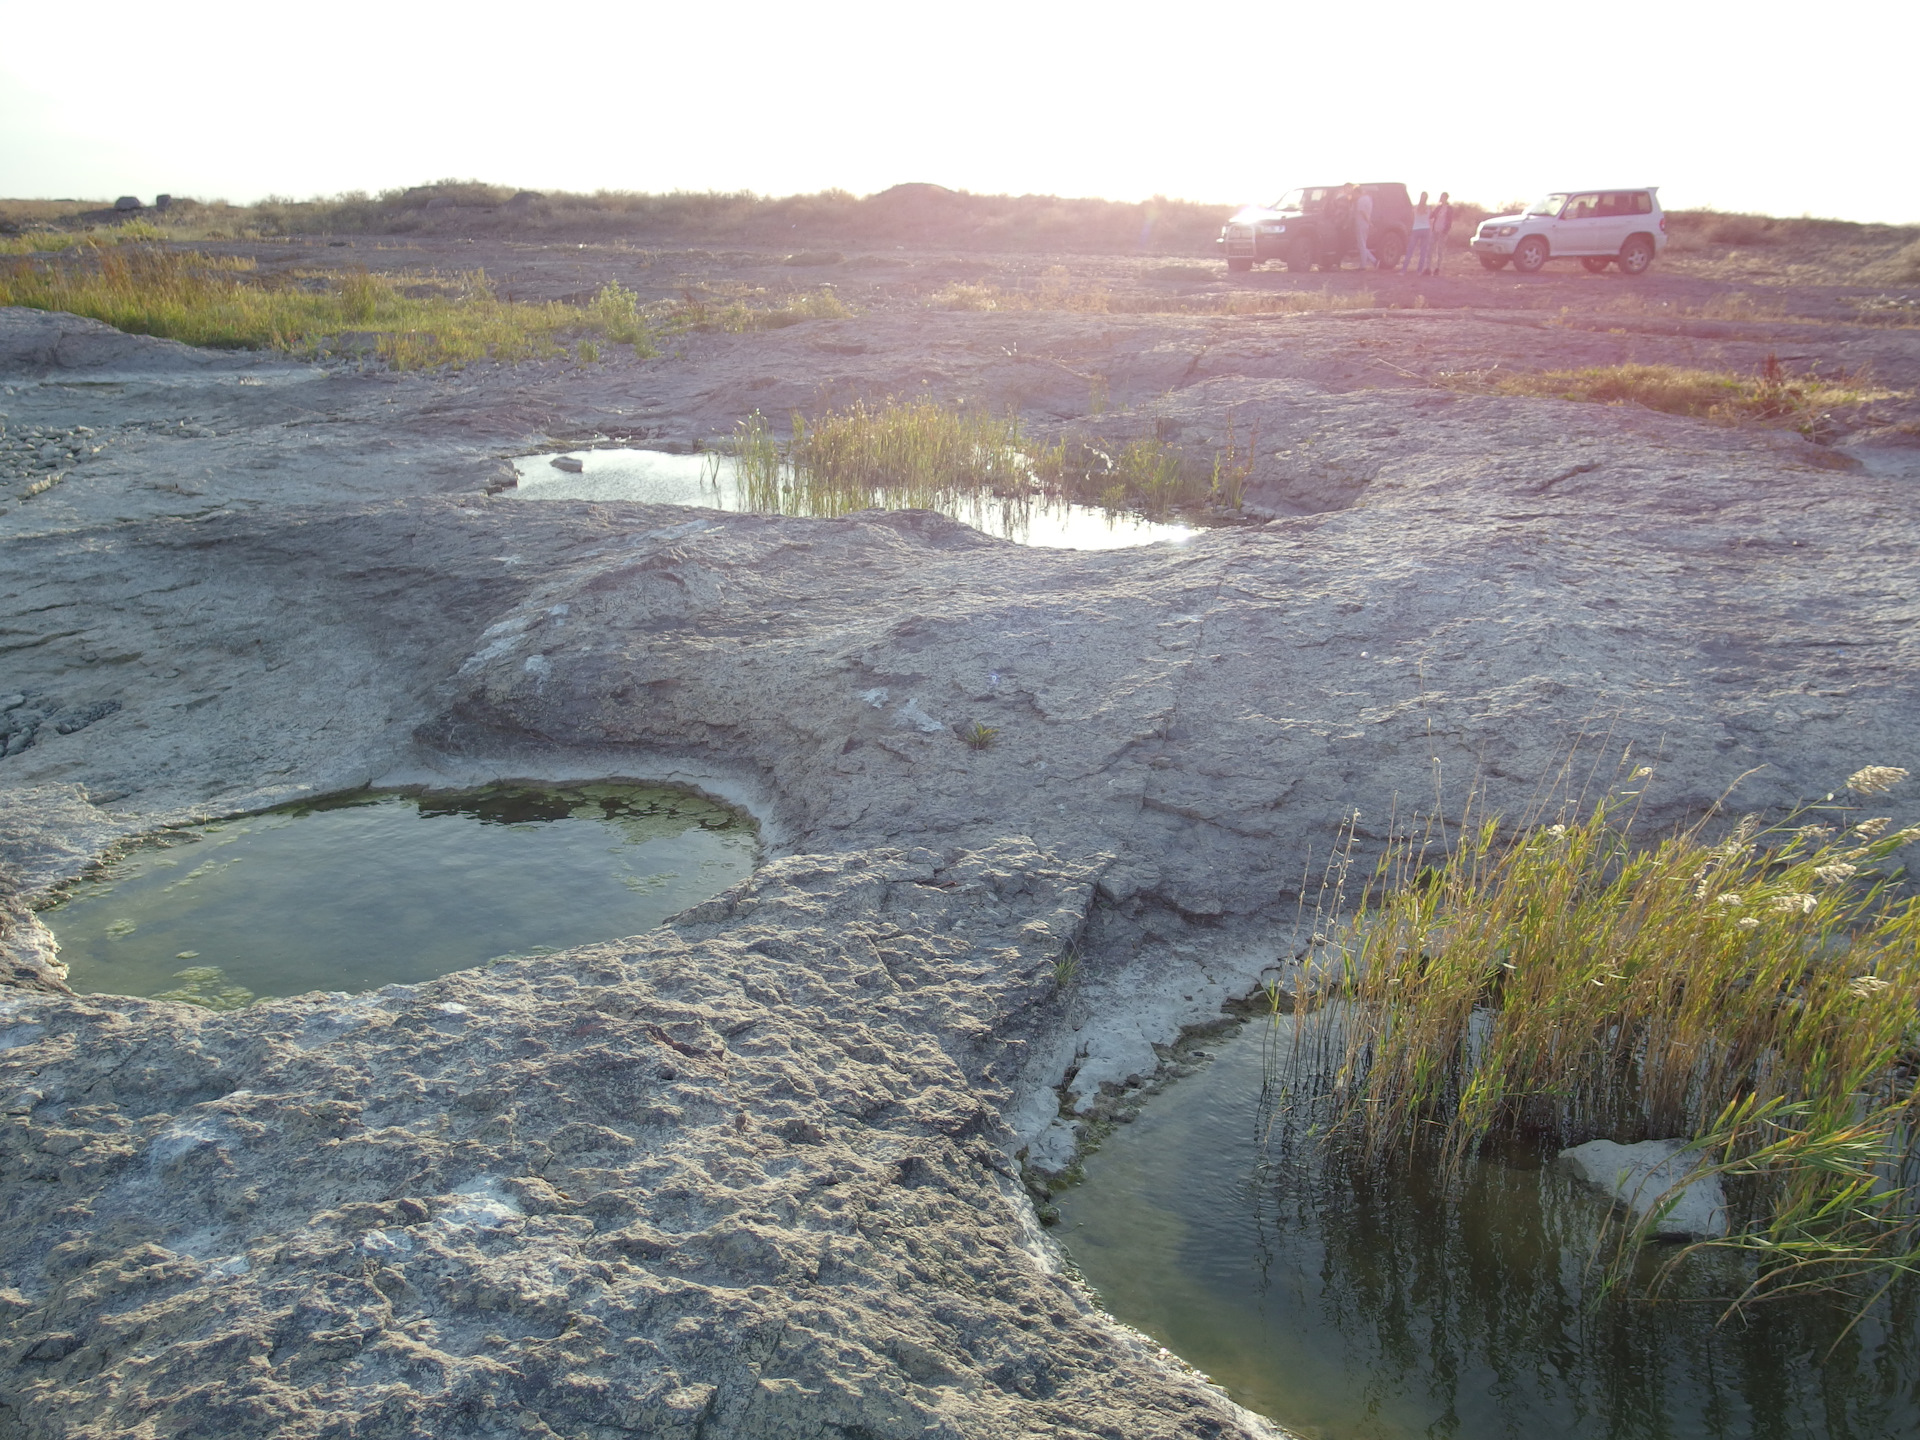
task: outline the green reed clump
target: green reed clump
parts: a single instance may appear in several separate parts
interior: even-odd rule
[[[994,498],[1020,507],[1048,500],[1063,500],[1156,516],[1177,510],[1240,509],[1253,464],[1252,440],[1244,450],[1230,422],[1227,443],[1205,466],[1160,440],[1143,437],[1110,450],[1083,440],[1037,443],[1026,436],[1017,418],[920,399],[856,404],[809,419],[796,412],[792,417],[792,441],[782,446],[758,412],[740,423],[730,447],[745,501],[751,509],[831,517],[870,507],[963,510]]]
[[[797,413],[792,418],[793,440],[781,447],[757,412],[739,425],[732,447],[743,495],[751,509],[829,517],[871,507],[932,509],[985,494],[1023,495],[1030,485],[1018,419],[952,408],[924,399],[870,407],[861,401],[843,411],[829,411],[810,422]]]
[[[1754,1251],[1766,1262],[1753,1294],[1912,1267],[1920,1257],[1920,1159],[1914,1125],[1920,1071],[1920,899],[1901,891],[1896,852],[1920,835],[1882,815],[1761,830],[1750,822],[1712,843],[1698,829],[1640,847],[1619,798],[1512,840],[1492,818],[1472,826],[1442,855],[1410,839],[1392,848],[1368,883],[1352,924],[1316,971],[1339,1038],[1302,1067],[1333,1141],[1374,1155],[1433,1139],[1456,1172],[1488,1139],[1525,1139],[1557,1148],[1596,1139],[1694,1138],[1709,1166],[1737,1180],[1741,1217],[1726,1245]],[[1906,772],[1869,766],[1849,782],[1858,796],[1881,793]]]
[[[1059,498],[1157,517],[1179,510],[1240,510],[1254,462],[1251,445],[1243,452],[1230,424],[1227,445],[1216,452],[1210,463],[1202,464],[1178,448],[1154,438],[1137,438],[1111,450],[1087,441],[1064,440],[1032,451],[1032,471],[1043,492]]]

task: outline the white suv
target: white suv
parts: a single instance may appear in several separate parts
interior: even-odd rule
[[[1469,243],[1485,268],[1496,271],[1511,262],[1516,270],[1528,274],[1538,271],[1549,259],[1578,258],[1587,269],[1597,274],[1614,262],[1628,275],[1641,275],[1667,243],[1666,224],[1655,186],[1627,189],[1556,192],[1528,207],[1524,213],[1485,219]]]

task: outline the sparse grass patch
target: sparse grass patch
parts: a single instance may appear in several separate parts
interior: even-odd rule
[[[655,307],[650,314],[662,332],[709,331],[738,334],[783,328],[809,320],[852,318],[858,313],[843,301],[831,286],[771,300],[763,290],[744,290],[717,294],[703,290],[685,290],[680,299]]]
[[[999,732],[997,728],[977,721],[960,731],[960,738],[970,748],[976,750],[985,750],[991,747]]]
[[[1474,376],[1455,377],[1464,389],[1483,387],[1493,394],[1536,396],[1605,404],[1635,404],[1667,413],[1727,421],[1782,424],[1812,435],[1830,412],[1890,398],[1895,394],[1853,375],[1792,375],[1772,355],[1757,375],[1654,364],[1634,364],[1502,376],[1489,382],[1477,382]]]
[[[1744,321],[1792,319],[1780,294],[1749,290],[1736,290],[1697,302],[1678,302],[1657,300],[1640,293],[1626,293],[1611,297],[1596,307],[1597,313],[1607,316],[1642,316],[1658,320],[1701,319]],[[1571,307],[1562,307],[1560,314],[1566,318],[1578,313]]]
[[[1882,283],[1905,284],[1920,284],[1920,240],[1915,240],[1899,250],[1878,265],[1870,268],[1872,278]]]
[[[954,282],[928,296],[930,308],[959,311],[1052,311],[1101,314],[1166,314],[1233,315],[1314,313],[1373,308],[1378,301],[1372,291],[1291,290],[1245,291],[1203,295],[1183,295],[1144,291],[1114,292],[1101,285],[1079,282],[1062,267],[1051,267],[1033,288],[1009,289],[992,283]]]
[[[1392,844],[1363,893],[1351,926],[1321,943],[1302,997],[1323,1019],[1301,1029],[1297,1098],[1315,1106],[1332,1144],[1376,1156],[1431,1140],[1454,1172],[1490,1142],[1522,1143],[1552,1150],[1595,1139],[1691,1138],[1701,1162],[1728,1182],[1733,1225],[1729,1238],[1694,1246],[1744,1251],[1755,1263],[1746,1299],[1810,1288],[1870,1286],[1920,1266],[1920,900],[1903,884],[1898,852],[1920,833],[1856,806],[1906,778],[1905,770],[1868,766],[1849,780],[1856,800],[1820,806],[1770,830],[1750,820],[1716,843],[1696,827],[1646,848],[1632,836],[1632,799],[1650,774],[1643,766],[1624,789],[1585,814],[1511,833],[1493,819],[1467,821],[1453,842],[1430,831]],[[1621,1244],[1614,1273],[1625,1274],[1635,1247]],[[1646,1239],[1657,1216],[1622,1238]]]

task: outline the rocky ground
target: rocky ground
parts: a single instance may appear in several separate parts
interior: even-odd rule
[[[689,335],[662,358],[400,375],[190,350],[65,317],[0,311],[0,907],[11,987],[0,991],[2,1433],[30,1436],[1194,1436],[1262,1433],[1195,1375],[1107,1319],[1061,1271],[1021,1182],[1067,1166],[1083,1127],[1151,1079],[1173,1041],[1281,970],[1343,826],[1375,848],[1400,814],[1525,809],[1568,756],[1642,795],[1647,827],[1698,817],[1734,783],[1739,808],[1784,808],[1869,763],[1920,767],[1914,546],[1920,341],[1844,287],[1782,287],[1770,316],[1727,320],[1729,283],[1692,276],[1250,277],[1248,287],[1366,286],[1371,307],[1300,315],[1202,316],[928,308],[943,285],[1019,286],[1060,261],[911,252],[802,268],[772,256],[494,245],[482,262],[511,293],[566,294],[616,277],[637,287],[842,285],[862,314],[748,335]],[[116,842],[148,828],[352,785],[588,774],[685,778],[752,807],[770,860],[753,882],[649,935],[372,994],[268,1002],[235,1014],[68,993],[34,906]],[[912,393],[1017,406],[1036,433],[1159,437],[1195,453],[1258,430],[1249,519],[1181,545],[1095,553],[1023,549],[919,512],[821,521],[523,498],[499,489],[505,457],[606,436],[684,445],[727,433],[744,414]],[[1836,426],[1829,445],[1636,410],[1473,394],[1448,373],[1643,360],[1752,369],[1768,354],[1873,374],[1895,397]],[[1070,266],[1112,294],[1230,283],[1111,259]],[[956,732],[977,720],[1000,733],[976,752]]]

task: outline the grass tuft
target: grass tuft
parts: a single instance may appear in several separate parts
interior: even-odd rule
[[[960,738],[969,748],[982,751],[991,747],[999,732],[997,728],[977,721],[960,731]]]

